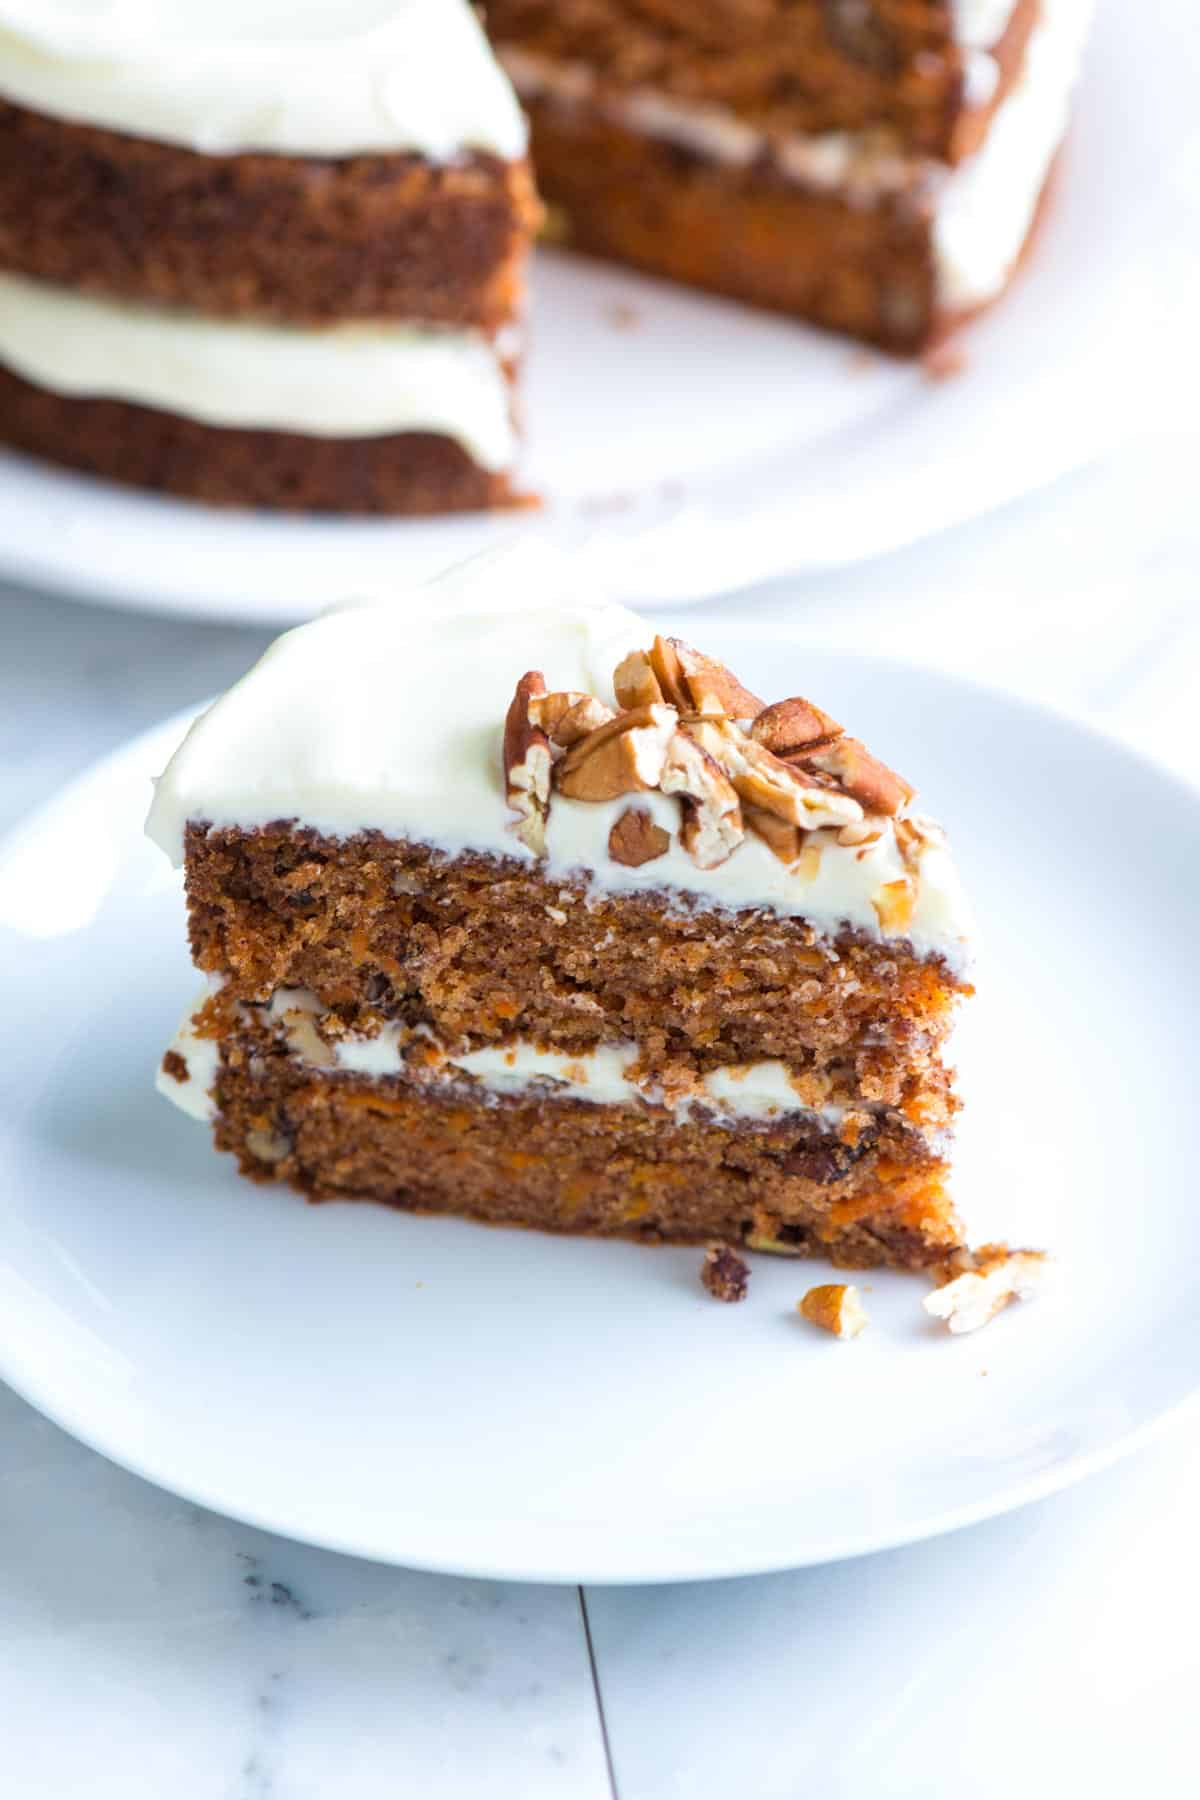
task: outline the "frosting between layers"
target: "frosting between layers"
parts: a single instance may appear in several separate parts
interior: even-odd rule
[[[291,431],[328,439],[381,436],[410,431],[436,432],[453,438],[485,469],[500,470],[512,464],[518,447],[500,349],[479,333],[380,323],[309,327],[210,319],[192,313],[105,300],[0,272],[0,361],[25,379],[52,392],[77,397],[106,397],[167,411],[213,426]]]
[[[314,1026],[323,1009],[319,1000],[305,989],[278,990],[267,1005],[248,1009],[283,1031],[291,1054],[308,1067],[328,1073],[348,1073],[378,1080],[408,1071],[410,1052],[417,1051],[416,1074],[424,1082],[465,1073],[489,1093],[501,1096],[537,1093],[602,1105],[648,1105],[665,1107],[681,1123],[698,1105],[713,1119],[764,1124],[800,1114],[833,1131],[849,1110],[841,1104],[809,1105],[780,1060],[764,1060],[718,1069],[698,1078],[691,1093],[669,1099],[652,1080],[636,1080],[628,1073],[640,1054],[634,1042],[620,1042],[572,1055],[521,1040],[458,1054],[441,1052],[428,1028],[388,1024],[374,1037],[344,1037],[327,1043]],[[212,1093],[219,1062],[219,1047],[215,1039],[196,1037],[189,1012],[170,1048],[188,1064],[190,1079],[181,1083],[159,1069],[157,1089],[191,1116],[205,1122],[216,1115]]]
[[[0,0],[0,95],[34,111],[213,154],[261,151],[320,157],[409,150],[443,162],[466,150],[486,151],[510,161],[524,155],[527,133],[519,107],[467,0],[168,0]]]
[[[982,304],[1002,291],[1025,241],[1053,157],[1063,136],[1093,0],[1042,0],[1040,20],[1029,40],[1022,75],[998,107],[979,151],[955,168],[881,144],[877,132],[831,132],[772,137],[723,108],[687,103],[647,89],[602,94],[591,72],[583,65],[559,64],[514,48],[501,56],[521,95],[528,100],[549,96],[569,105],[595,105],[616,123],[732,167],[749,167],[768,154],[779,172],[806,188],[843,197],[850,206],[869,206],[898,193],[928,191],[932,201],[935,281],[939,304],[955,310]],[[994,92],[998,69],[986,51],[1002,34],[1013,6],[1006,0],[999,5],[984,2],[960,13],[959,42],[968,47],[968,103],[986,105]]]
[[[655,792],[599,804],[553,796],[544,862],[536,861],[512,832],[501,767],[502,724],[517,680],[528,669],[542,669],[550,689],[577,689],[613,703],[612,670],[627,650],[648,645],[653,634],[634,613],[586,600],[572,562],[531,541],[468,563],[425,589],[334,612],[280,637],[251,672],[195,723],[157,784],[147,828],[152,838],[178,863],[188,821],[249,830],[286,819],[336,839],[368,831],[432,845],[451,856],[472,851],[526,862],[552,881],[583,873],[592,892],[660,891],[717,909],[761,908],[808,920],[827,934],[849,925],[875,938],[910,942],[918,955],[940,955],[956,971],[968,961],[969,912],[948,851],[933,842],[920,860],[912,919],[903,931],[885,932],[874,903],[881,887],[907,872],[892,822],[884,819],[875,844],[849,848],[823,832],[820,855],[789,867],[751,835],[716,869],[700,869],[678,842],[679,803]],[[632,798],[673,834],[668,853],[635,869],[615,862],[606,850],[610,826]]]

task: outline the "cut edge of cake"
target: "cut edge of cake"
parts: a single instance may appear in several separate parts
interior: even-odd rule
[[[313,1198],[370,1197],[408,1208],[563,1231],[737,1244],[861,1266],[942,1264],[964,1241],[946,1189],[956,1097],[943,1053],[959,998],[970,992],[970,916],[941,831],[915,810],[913,790],[814,703],[794,696],[766,706],[719,663],[618,608],[580,600],[569,564],[531,544],[478,560],[442,583],[388,603],[345,609],[288,634],[194,727],[158,784],[148,829],[186,870],[192,955],[210,983],[163,1062],[159,1088],[213,1128],[249,1176],[287,1181]]]

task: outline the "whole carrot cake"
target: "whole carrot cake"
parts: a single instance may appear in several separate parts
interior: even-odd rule
[[[526,257],[537,217],[523,116],[466,0],[305,0],[187,0],[136,9],[94,0],[0,0],[0,443],[96,474],[214,502],[368,512],[436,512],[508,504],[517,443],[514,409]]]
[[[578,1233],[722,1242],[858,1265],[940,1265],[963,1241],[947,1191],[948,1147],[957,1104],[944,1054],[958,1000],[970,991],[968,913],[942,832],[915,809],[913,789],[807,696],[756,696],[725,666],[622,609],[579,600],[569,569],[530,545],[465,567],[425,600],[344,609],[288,634],[192,728],[157,785],[148,832],[186,871],[191,950],[208,983],[164,1058],[158,1084],[257,1180],[285,1181],[313,1199],[372,1198],[400,1208]]]
[[[489,0],[492,38],[530,113],[538,180],[567,242],[668,277],[802,317],[900,352],[915,352],[1002,292],[1018,262],[1063,133],[1092,0],[724,0],[721,5],[680,4],[678,0]]]

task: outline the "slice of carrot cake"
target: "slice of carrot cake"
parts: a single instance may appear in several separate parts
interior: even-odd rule
[[[216,1140],[253,1179],[284,1180],[312,1198],[367,1197],[405,1208],[571,1232],[730,1242],[855,1265],[940,1263],[962,1240],[947,1191],[949,1133],[957,1103],[943,1055],[958,999],[968,992],[968,913],[941,830],[914,810],[914,790],[808,698],[751,694],[728,668],[618,608],[581,601],[567,567],[528,548],[473,563],[430,591],[333,613],[288,634],[192,728],[157,785],[148,831],[185,870],[192,953],[209,984],[162,1063],[161,1091],[214,1126]]]

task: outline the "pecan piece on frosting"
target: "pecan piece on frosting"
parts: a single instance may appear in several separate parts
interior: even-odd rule
[[[745,828],[758,836],[783,863],[790,865],[798,861],[804,846],[806,832],[760,807],[745,803],[742,809]]]
[[[826,826],[840,827],[863,819],[860,803],[833,788],[824,786],[801,769],[781,759],[736,729],[730,721],[704,720],[687,726],[698,742],[720,763],[741,800],[803,829],[816,829]]]
[[[611,708],[590,694],[567,690],[533,695],[528,704],[529,723],[545,731],[553,743],[563,747],[568,747],[615,716]]]
[[[901,777],[872,755],[859,740],[844,735],[832,743],[797,755],[796,761],[806,768],[818,771],[834,779],[843,790],[859,803],[867,814],[894,816],[915,797],[915,789]]]
[[[791,753],[823,747],[843,735],[843,726],[803,697],[795,696],[767,706],[752,722],[749,733],[753,739],[778,756],[785,757]]]
[[[613,861],[628,867],[638,867],[667,853],[671,841],[670,834],[655,822],[645,807],[632,805],[622,812],[611,828],[608,839],[608,852]]]
[[[700,868],[707,869],[722,864],[745,838],[741,810],[736,792],[721,767],[691,735],[679,730],[671,740],[659,785],[663,793],[680,797],[684,816],[680,834],[685,849]]]
[[[549,740],[544,730],[530,721],[530,704],[546,692],[543,674],[531,670],[520,678],[506,717],[503,742],[503,755],[507,804],[517,816],[509,828],[530,851],[539,856],[545,852],[545,830],[550,801],[551,759]]]
[[[752,718],[762,711],[764,703],[743,686],[724,665],[700,653],[679,639],[667,639],[657,636],[649,656],[650,665],[665,699],[683,713],[694,713],[707,717]]]
[[[647,652],[634,649],[616,667],[613,679],[615,695],[620,707],[631,710],[647,705],[663,703],[665,697]]]
[[[554,771],[555,786],[568,798],[597,802],[615,799],[627,793],[652,789],[660,783],[669,744],[676,729],[677,716],[673,708],[662,705],[651,705],[618,715],[571,746]]]

